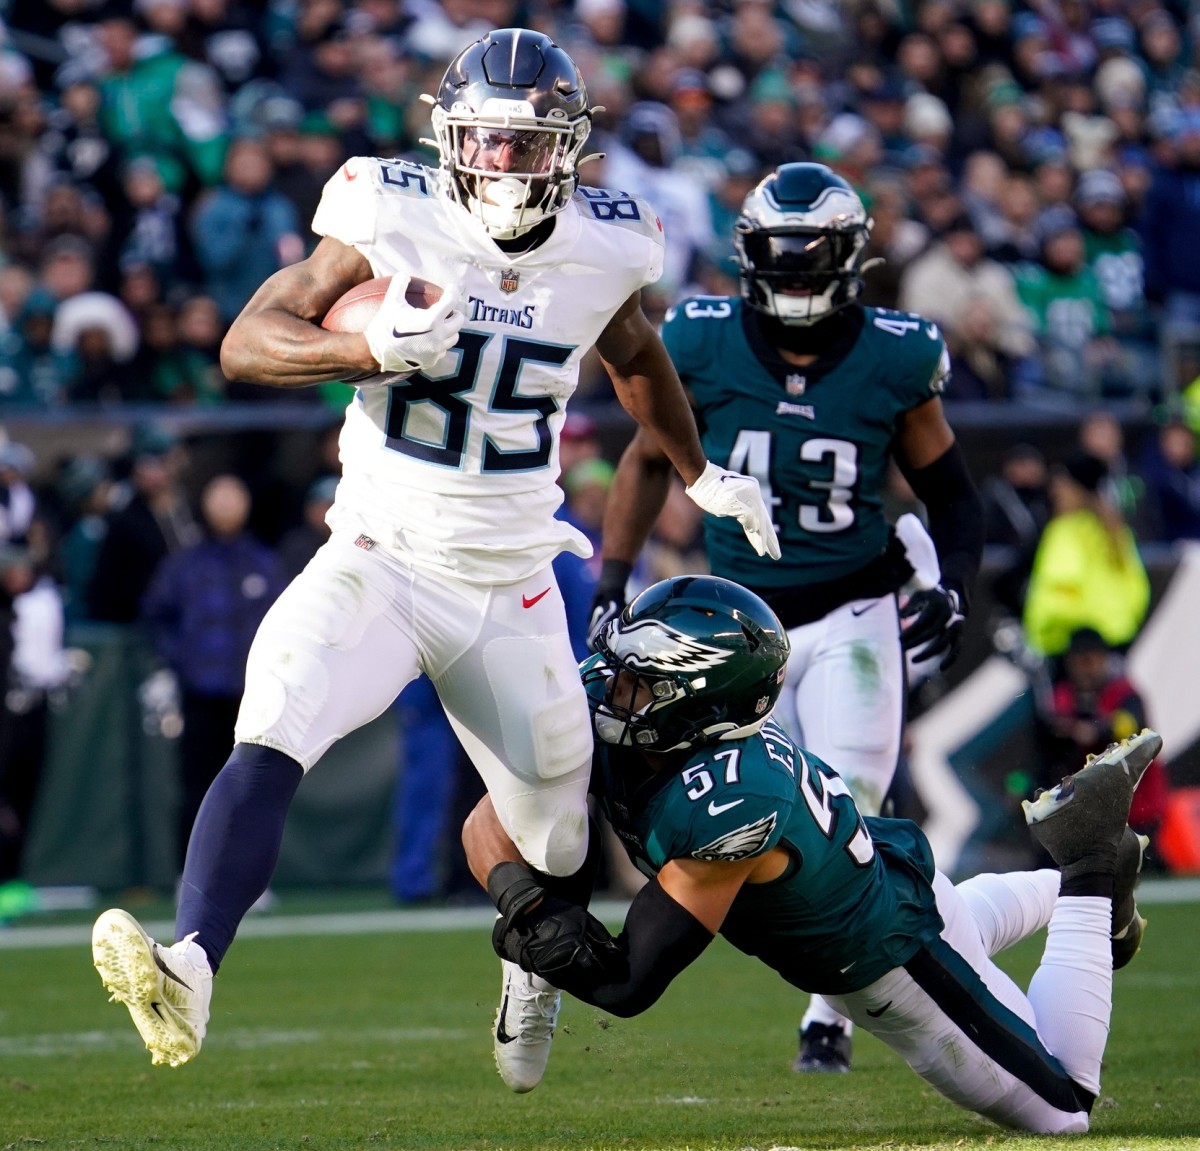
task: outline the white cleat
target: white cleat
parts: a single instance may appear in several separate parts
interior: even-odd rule
[[[111,992],[110,1001],[125,1004],[155,1064],[183,1065],[197,1055],[206,1032],[213,977],[202,949],[193,942],[194,934],[166,949],[153,941],[131,915],[117,908],[102,912],[94,925],[92,939],[93,961],[107,990]]]
[[[527,973],[511,961],[502,961],[503,970],[502,1001],[495,1021],[494,1042],[495,1059],[502,1080],[513,1092],[524,1093],[534,1089],[545,1075],[561,1000],[560,992],[541,978]]]

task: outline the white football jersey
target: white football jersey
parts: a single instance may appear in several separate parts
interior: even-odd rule
[[[556,219],[552,235],[532,252],[506,255],[470,213],[448,198],[439,171],[404,161],[355,156],[327,182],[313,222],[313,231],[354,246],[369,260],[375,276],[408,275],[427,279],[453,295],[466,321],[457,343],[431,373],[360,387],[348,408],[340,442],[343,477],[329,521],[334,528],[354,527],[415,563],[475,583],[515,582],[544,567],[561,550],[591,555],[586,537],[554,514],[561,503],[558,444],[567,402],[576,387],[580,361],[627,298],[662,275],[663,235],[657,216],[645,202],[612,190],[581,188]]]

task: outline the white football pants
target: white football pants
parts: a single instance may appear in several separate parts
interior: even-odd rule
[[[934,888],[945,926],[939,941],[868,987],[846,996],[827,996],[830,1004],[899,1053],[918,1075],[951,1101],[1005,1125],[1046,1135],[1088,1131],[1087,1102],[1074,1087],[1096,1096],[1111,1012],[1111,899],[1098,897],[1057,898],[1059,873],[1048,871],[980,876],[956,888],[940,871],[935,875]],[[993,951],[1047,924],[1049,929],[1042,959],[1026,994],[989,957]]]
[[[569,639],[563,601],[550,566],[517,584],[476,585],[422,573],[355,532],[336,532],[272,606],[259,628],[248,658],[246,687],[235,731],[236,740],[276,748],[310,769],[335,740],[379,716],[421,671],[429,676],[456,733],[487,787],[502,825],[529,864],[554,875],[572,874],[582,865],[587,848],[587,791],[592,751],[590,713]]]

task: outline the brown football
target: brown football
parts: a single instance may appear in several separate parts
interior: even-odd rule
[[[342,332],[362,332],[378,311],[390,284],[391,277],[378,277],[359,284],[344,293],[332,306],[322,321],[321,326],[327,330]],[[442,296],[442,289],[429,281],[413,276],[405,290],[405,300],[414,308],[427,308],[436,303]]]

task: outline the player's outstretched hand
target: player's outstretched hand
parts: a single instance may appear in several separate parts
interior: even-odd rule
[[[525,970],[537,974],[565,991],[591,987],[628,978],[627,958],[605,927],[583,907],[547,896],[529,915],[519,917],[507,927],[505,917],[497,919],[493,932],[493,948],[500,957],[515,962]]]
[[[764,501],[757,481],[753,477],[726,470],[709,461],[701,474],[692,485],[685,489],[687,495],[705,511],[717,516],[733,516],[741,524],[748,540],[759,556],[766,555],[775,560],[780,558],[780,548],[769,510]]]
[[[393,277],[379,310],[364,330],[369,349],[384,372],[410,373],[431,370],[456,343],[465,319],[463,313],[454,310],[454,295],[447,290],[434,305],[423,309],[414,307],[404,299],[408,278],[399,273]]]
[[[962,638],[965,614],[957,591],[940,586],[914,591],[900,612],[901,621],[910,620],[906,625],[902,621],[901,643],[906,650],[924,646],[913,658],[915,662],[923,662],[943,654],[939,667],[944,670],[951,666],[957,657]]]

